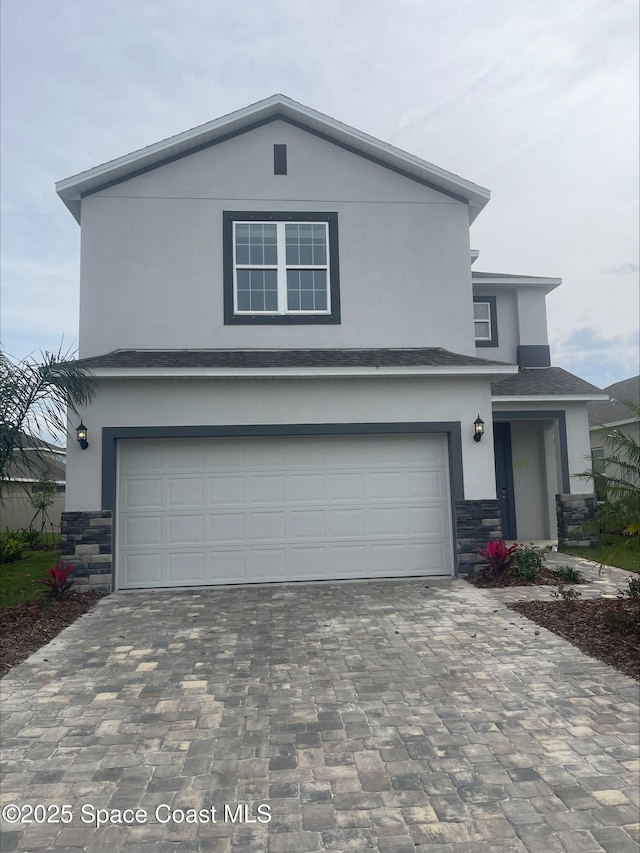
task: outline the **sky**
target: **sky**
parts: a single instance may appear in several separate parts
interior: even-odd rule
[[[53,183],[279,92],[492,191],[492,199],[471,228],[471,243],[481,254],[473,269],[563,278],[563,285],[546,297],[552,362],[601,387],[639,373],[638,70],[638,3],[632,0],[267,0],[1,0],[2,318],[0,338],[4,351],[19,359],[40,350],[72,352],[78,343],[79,227],[56,194]]]

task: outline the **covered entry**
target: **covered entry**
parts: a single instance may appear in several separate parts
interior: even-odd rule
[[[503,537],[508,540],[532,541],[557,539],[557,529],[555,495],[570,492],[568,469],[565,413],[561,411],[496,412],[494,414],[494,441],[497,497],[500,502]]]

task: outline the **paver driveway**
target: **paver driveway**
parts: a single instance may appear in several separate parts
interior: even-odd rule
[[[214,853],[344,851],[475,853],[637,850],[638,684],[509,610],[496,597],[455,579],[116,594],[110,597],[2,681],[4,745],[3,803],[16,803],[35,823],[3,825],[2,850],[210,851]],[[249,804],[246,816],[235,804]]]

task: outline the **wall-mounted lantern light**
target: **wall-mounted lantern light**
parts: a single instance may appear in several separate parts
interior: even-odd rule
[[[88,444],[87,435],[88,431],[86,427],[81,420],[80,425],[76,429],[78,442],[83,450],[87,449],[89,445]]]
[[[474,422],[474,435],[473,437],[476,442],[480,442],[482,437],[484,433],[484,422],[478,414],[477,418]]]

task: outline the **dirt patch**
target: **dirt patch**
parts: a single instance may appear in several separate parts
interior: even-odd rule
[[[566,639],[585,653],[612,666],[627,675],[640,681],[640,601],[628,599],[605,599],[601,598],[576,602],[552,601],[531,601],[519,602],[508,605],[513,610]]]
[[[84,593],[72,592],[62,601],[46,600],[42,602],[33,600],[9,607],[0,611],[0,677],[4,675],[14,666],[20,663],[59,634],[66,627],[92,608],[104,594],[94,591],[89,591]]]

